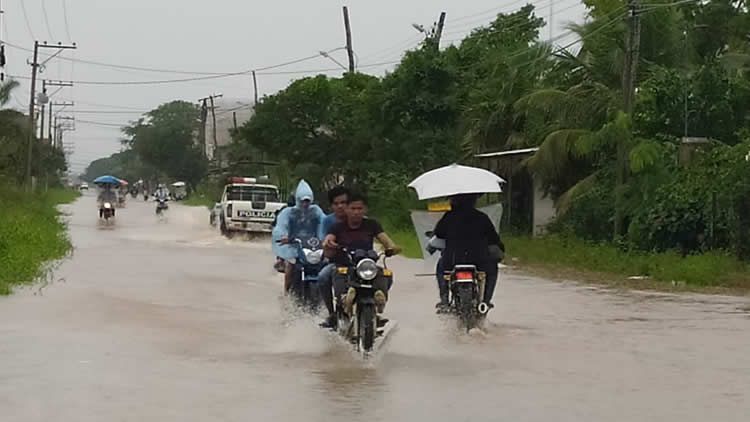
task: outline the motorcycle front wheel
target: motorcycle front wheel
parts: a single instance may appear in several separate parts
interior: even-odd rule
[[[376,333],[376,318],[375,309],[373,304],[364,304],[360,306],[359,323],[359,344],[362,351],[367,352],[371,351],[373,347]]]

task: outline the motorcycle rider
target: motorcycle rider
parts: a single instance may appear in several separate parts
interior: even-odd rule
[[[101,191],[98,195],[97,200],[99,203],[99,215],[101,219],[103,215],[103,204],[108,201],[112,207],[112,215],[115,216],[115,204],[117,200],[117,196],[116,192],[112,190],[112,184],[104,184]]]
[[[327,234],[329,229],[336,223],[346,221],[346,214],[350,193],[348,189],[342,186],[337,186],[328,191],[328,197],[332,212],[331,214],[327,215],[323,221],[323,231]],[[318,275],[318,288],[329,312],[329,317],[320,325],[325,328],[332,328],[334,315],[333,302],[333,294],[332,277],[336,264],[331,262],[322,268]]]
[[[439,312],[446,310],[449,306],[448,298],[449,292],[448,282],[443,276],[445,271],[461,264],[475,265],[479,271],[485,272],[486,277],[483,301],[491,308],[493,307],[491,302],[498,278],[498,263],[502,258],[505,248],[493,224],[486,214],[476,209],[477,194],[463,194],[450,197],[451,210],[445,213],[436,226],[434,232],[435,237],[445,240],[445,248],[437,265],[436,274],[439,291],[440,301],[436,306]]]
[[[165,200],[165,201],[169,199],[169,191],[164,184],[159,184],[157,189],[154,195],[155,195],[156,200]]]
[[[373,250],[373,242],[376,238],[385,248],[394,254],[398,254],[401,250],[384,231],[379,223],[375,220],[365,216],[367,209],[366,200],[364,196],[358,193],[350,193],[349,202],[346,209],[346,221],[340,221],[331,226],[323,244],[337,266],[346,266],[349,262],[345,253],[337,248],[343,247],[351,251],[360,249],[365,250]],[[333,284],[334,293],[338,296],[346,292],[343,304],[347,313],[351,313],[351,307],[355,299],[356,291],[352,288],[346,289],[345,280],[339,277],[335,277]],[[387,301],[387,295],[392,285],[386,285],[385,277],[377,277],[374,283],[379,284],[374,295],[377,313],[382,315]],[[335,313],[331,312],[333,308],[332,303],[326,305],[331,313],[323,326],[332,328],[336,326],[336,318]]]
[[[278,216],[277,223],[272,232],[272,248],[276,256],[285,260],[284,292],[288,293],[293,282],[294,266],[297,255],[297,248],[289,243],[296,238],[305,238],[316,237],[320,240],[323,236],[322,223],[325,215],[318,205],[312,204],[314,198],[312,189],[306,181],[300,180],[295,193],[296,204],[292,207],[285,208]]]

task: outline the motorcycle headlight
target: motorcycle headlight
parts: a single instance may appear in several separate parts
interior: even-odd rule
[[[110,209],[112,207],[111,204],[112,203],[106,202],[104,204],[104,208],[106,209]]]
[[[358,277],[363,280],[368,281],[373,280],[377,276],[378,272],[378,268],[376,263],[374,260],[367,258],[369,259],[362,259],[357,265],[356,269]]]
[[[321,249],[313,251],[313,250],[308,249],[304,249],[305,258],[308,263],[313,264],[317,264],[321,262],[323,255],[323,250]]]

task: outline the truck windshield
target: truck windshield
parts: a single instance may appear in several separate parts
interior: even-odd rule
[[[273,188],[252,186],[231,186],[227,188],[227,196],[228,200],[237,201],[268,202],[277,202],[279,201],[278,197],[279,195],[277,190]]]

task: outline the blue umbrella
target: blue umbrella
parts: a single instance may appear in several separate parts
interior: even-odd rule
[[[95,179],[94,182],[96,184],[119,184],[120,180],[113,176],[109,175],[104,175],[106,176],[101,176]]]

